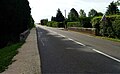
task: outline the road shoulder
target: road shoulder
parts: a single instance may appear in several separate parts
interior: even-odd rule
[[[27,39],[26,38],[26,42],[19,50],[18,48],[19,53],[12,59],[16,61],[12,63],[8,68],[9,69],[5,69],[7,70],[1,74],[40,74],[41,73],[40,64],[41,66],[40,61],[40,57],[38,49],[37,42],[36,30],[37,29],[33,28],[30,33]]]

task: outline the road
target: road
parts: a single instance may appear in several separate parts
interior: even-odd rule
[[[42,26],[38,26],[37,30],[38,40],[38,44],[41,57],[42,71],[43,74],[64,74],[78,74],[95,73],[93,74],[100,73],[111,73],[115,74],[116,73],[120,73],[120,52],[120,43],[110,41],[97,38],[83,34],[82,34],[75,32],[69,31],[65,31],[60,29],[47,27]]]

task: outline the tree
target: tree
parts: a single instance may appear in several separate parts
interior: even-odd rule
[[[65,19],[61,11],[60,10],[59,8],[57,11],[56,17],[56,21],[59,22],[63,22]]]
[[[103,16],[103,13],[101,12],[99,12],[95,15],[98,16]]]
[[[12,43],[17,42],[19,41],[19,37],[20,33],[21,33],[30,28],[31,26],[32,18],[30,14],[31,14],[31,8],[30,8],[28,0],[1,0],[0,3],[0,10],[1,8],[0,15],[1,15],[0,18],[0,24],[1,22],[0,27],[0,47],[2,47],[8,44]]]
[[[56,21],[56,17],[53,17],[52,15],[51,20],[52,21]]]
[[[78,21],[79,16],[77,11],[73,8],[69,11],[71,12],[68,14],[68,20],[70,21],[74,21],[72,22]]]
[[[114,3],[118,6],[120,5],[120,0],[118,0]]]
[[[47,25],[48,21],[48,19],[42,19],[41,21],[41,25]]]
[[[80,9],[80,13],[79,11],[80,17],[86,17],[86,12],[85,14],[84,10]]]
[[[119,12],[119,10],[116,4],[117,3],[111,2],[110,5],[109,5],[107,10],[106,13],[108,15],[118,14]]]
[[[91,9],[89,13],[88,14],[89,17],[93,17],[97,15],[97,11],[95,9]]]

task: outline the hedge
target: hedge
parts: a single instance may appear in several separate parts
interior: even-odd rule
[[[91,21],[92,17],[83,17],[79,18],[80,24],[83,26],[81,27],[88,28],[92,28],[92,26]]]
[[[81,27],[81,26],[80,22],[67,22],[67,27]]]
[[[91,20],[92,25],[95,29],[96,27],[96,35],[107,36],[107,37],[116,38],[120,38],[120,32],[119,34],[120,30],[120,15],[113,15],[109,16],[106,16],[106,21],[101,21],[101,18],[103,17],[96,17]]]
[[[52,27],[58,27],[58,22],[53,21],[49,21],[47,24],[47,26]]]

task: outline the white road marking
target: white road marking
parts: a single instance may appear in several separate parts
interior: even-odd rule
[[[81,43],[70,38],[67,38],[70,40],[80,45],[85,46],[87,46],[85,44]]]
[[[120,60],[111,56],[100,51],[95,49],[91,49],[94,51],[105,56],[114,60],[120,63]]]
[[[91,49],[94,51],[98,53],[107,57],[120,63],[120,60],[107,54],[95,49]],[[70,38],[67,38],[70,40],[74,42],[83,46],[87,46],[85,44],[81,43]],[[58,34],[58,33],[51,30],[48,30],[58,35],[60,35],[60,36],[65,38],[67,36],[61,35],[63,34]],[[41,41],[44,47],[44,44],[42,40]],[[90,46],[90,48],[91,48],[91,47]]]
[[[61,34],[57,34],[59,35],[60,35],[60,36],[65,38],[67,36],[65,36]]]
[[[41,41],[44,47],[44,45],[45,45],[42,39]]]

